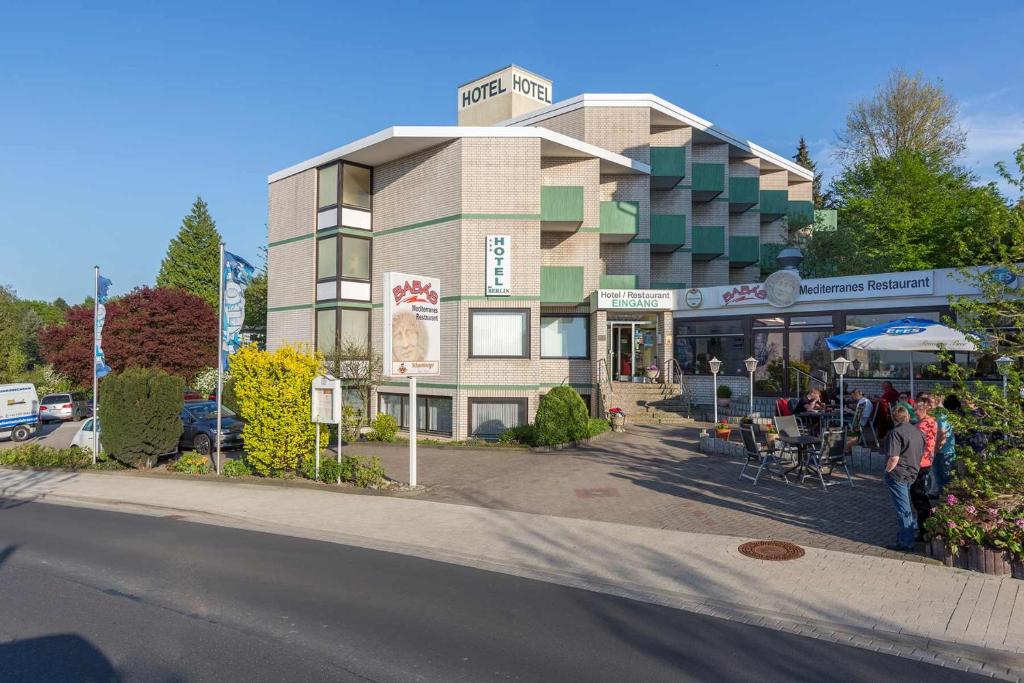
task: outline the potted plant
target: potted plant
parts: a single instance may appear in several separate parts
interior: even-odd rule
[[[656,379],[659,373],[659,368],[656,363],[653,363],[645,369],[647,379],[652,381]]]
[[[731,431],[731,426],[724,419],[716,423],[714,428],[715,438],[725,441],[728,441]]]
[[[774,425],[770,425],[767,429],[766,434],[766,443],[770,448],[774,448],[777,441],[779,437],[779,433],[777,429]]]
[[[717,390],[717,403],[719,407],[729,407],[731,403],[732,389],[726,385],[720,385]]]
[[[625,416],[624,411],[619,407],[614,407],[608,410],[609,416],[609,420],[613,432],[624,432]]]

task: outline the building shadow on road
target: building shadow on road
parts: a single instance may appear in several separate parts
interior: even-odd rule
[[[122,680],[111,662],[92,642],[76,634],[56,634],[12,641],[0,645],[0,676],[5,683],[40,683],[46,681],[75,681],[81,683],[97,683],[116,682]]]

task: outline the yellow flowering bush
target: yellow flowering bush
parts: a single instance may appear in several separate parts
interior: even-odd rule
[[[259,350],[254,344],[241,348],[231,357],[230,366],[239,413],[246,422],[242,433],[249,465],[258,473],[265,476],[277,476],[297,469],[301,459],[310,455],[314,449],[315,426],[311,421],[311,392],[312,382],[321,364],[321,358],[288,345],[272,352]]]

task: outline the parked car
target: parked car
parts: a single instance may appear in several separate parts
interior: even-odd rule
[[[71,441],[70,448],[77,448],[93,450],[93,437],[94,423],[98,431],[99,428],[99,422],[97,418],[87,418],[82,424],[76,432]],[[100,444],[98,452],[103,453],[103,448]]]
[[[179,450],[193,450],[204,455],[208,455],[215,450],[215,440],[217,417],[217,405],[215,401],[186,401],[181,416],[184,429],[179,444]],[[221,449],[241,448],[243,444],[241,433],[245,423],[228,408],[222,406],[221,435]]]
[[[78,392],[71,393],[60,393],[48,394],[43,397],[39,409],[40,419],[44,421],[51,420],[59,420],[64,421],[73,420],[78,421],[83,419],[89,415],[90,405],[84,393]]]
[[[9,436],[14,441],[24,441],[31,437],[36,431],[38,426],[40,405],[35,387],[29,383],[0,385],[0,438]]]

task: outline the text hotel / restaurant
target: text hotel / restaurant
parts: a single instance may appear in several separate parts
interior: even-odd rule
[[[461,86],[457,92],[458,126],[395,126],[269,175],[268,347],[303,343],[325,351],[346,340],[383,352],[382,273],[394,271],[441,278],[441,375],[419,380],[418,429],[447,437],[492,436],[504,427],[531,421],[540,396],[551,387],[570,383],[596,409],[599,380],[639,381],[648,365],[664,368],[673,356],[686,373],[707,373],[706,359],[718,355],[726,373],[743,381],[742,359],[752,354],[760,359],[758,391],[779,393],[790,388],[781,361],[809,370],[828,369],[822,339],[832,333],[909,313],[933,318],[945,311],[952,277],[942,272],[870,276],[889,285],[821,280],[783,287],[760,284],[762,254],[777,254],[792,221],[812,222],[811,172],[652,94],[581,95],[552,104],[552,82],[513,65]],[[369,400],[370,412],[387,411],[406,424],[411,417],[405,381],[384,382]],[[858,374],[900,377],[905,359],[866,358]]]

